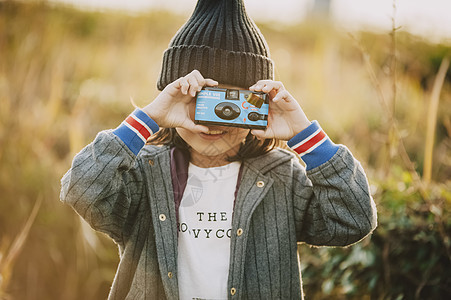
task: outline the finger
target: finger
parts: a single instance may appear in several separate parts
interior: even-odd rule
[[[264,87],[264,83],[260,83],[262,82],[260,81],[258,82],[250,87],[249,86],[249,90],[254,91],[262,91],[260,90]]]
[[[188,77],[189,89],[189,94],[193,97],[195,97],[197,92],[202,88],[202,86],[199,82],[197,78],[194,76],[190,76]],[[202,79],[203,81],[203,78]]]
[[[266,85],[267,86],[275,87],[280,88],[278,87],[283,87],[283,83],[279,81],[276,81],[267,79],[265,80],[260,80],[256,82],[253,86],[253,87],[260,86],[262,87]]]
[[[206,133],[209,131],[208,127],[207,127],[203,125],[196,124],[190,120],[186,122],[180,127],[182,127],[193,132],[198,133]]]
[[[205,79],[201,73],[197,70],[193,70],[190,74],[190,76],[192,76],[197,81],[200,86],[204,86],[205,84]]]
[[[255,84],[251,86],[248,88],[250,91],[256,91],[257,84]]]
[[[271,81],[269,80],[260,80],[255,83],[255,84],[250,87],[249,86],[249,90],[254,91],[261,91],[264,86]]]
[[[195,69],[191,71],[188,75],[192,75],[196,77],[200,76],[200,77],[204,78],[203,77],[199,70]]]
[[[190,86],[188,81],[186,77],[181,77],[180,79],[179,77],[179,81],[178,85],[182,94],[185,95],[187,95],[189,87]]]
[[[291,95],[287,90],[283,90],[279,92],[273,97],[272,101],[276,103],[277,102],[281,100],[286,100],[284,101],[289,102],[291,99]]]
[[[283,82],[277,81],[267,81],[269,82],[265,82],[265,86],[262,88],[262,92],[268,93],[272,91],[272,90],[279,91],[285,88],[284,87],[282,83]]]
[[[253,129],[252,131],[251,129],[251,134],[255,136],[259,139],[263,140],[264,139],[270,138],[270,136],[268,130]]]
[[[201,73],[197,70],[193,70],[189,75],[188,73],[190,85],[190,94],[194,97],[196,93],[200,91],[204,86],[216,86],[220,83],[214,80],[209,78],[207,79],[203,77]]]
[[[204,78],[202,74],[197,70],[193,70],[191,73],[196,79],[200,87],[198,89],[199,92],[201,90],[203,86],[215,86],[219,84],[218,82],[212,79],[208,78]]]
[[[217,86],[219,84],[218,81],[216,81],[212,79],[208,78],[209,79],[205,79],[205,85],[208,86]]]
[[[209,129],[209,128],[203,125],[198,125],[196,123],[192,129],[193,132],[204,133],[208,133]]]

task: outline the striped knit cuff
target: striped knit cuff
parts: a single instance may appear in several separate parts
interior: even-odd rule
[[[301,156],[302,160],[306,163],[306,169],[309,170],[319,166],[327,161],[335,154],[339,147],[332,142],[321,128],[316,120],[311,125],[299,133],[287,142],[287,145]]]
[[[140,151],[150,136],[155,133],[159,130],[159,126],[144,112],[138,108],[124,120],[119,127],[118,127],[112,132],[115,134],[122,140],[135,155]]]

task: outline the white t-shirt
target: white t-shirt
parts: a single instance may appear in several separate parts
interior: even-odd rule
[[[235,190],[240,166],[240,162],[234,162],[225,166],[210,168],[200,168],[190,163],[188,170],[188,180],[179,209],[178,240],[178,279],[180,299],[184,300],[189,299],[227,299],[227,284],[229,267],[231,226]]]

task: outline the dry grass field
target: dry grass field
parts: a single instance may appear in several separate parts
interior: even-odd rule
[[[371,238],[350,249],[313,249],[300,245],[305,291],[308,299],[437,299],[450,294],[451,228],[451,73],[448,66],[451,53],[451,44],[433,44],[399,30],[385,33],[357,32],[349,33],[336,30],[332,25],[311,20],[298,25],[258,24],[268,42],[276,68],[276,76],[299,101],[309,118],[318,120],[334,142],[347,145],[366,169],[379,210],[379,227]],[[186,18],[160,11],[134,16],[117,13],[86,12],[47,4],[0,1],[0,299],[105,299],[118,262],[117,247],[102,235],[93,232],[74,212],[59,201],[60,179],[70,166],[73,156],[101,130],[116,127],[133,109],[132,101],[142,107],[157,95],[156,82],[160,71],[162,55],[170,39]]]

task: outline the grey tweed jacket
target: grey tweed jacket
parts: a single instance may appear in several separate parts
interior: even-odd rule
[[[296,156],[284,150],[276,149],[264,155],[244,162],[242,177],[234,208],[230,254],[230,265],[228,279],[229,299],[299,299],[303,297],[297,249],[297,242],[303,242],[313,245],[346,246],[361,240],[376,227],[376,208],[370,195],[366,177],[361,167],[346,147],[340,146],[339,150],[328,162],[307,172],[299,163]],[[168,147],[145,146],[136,157],[121,140],[110,131],[103,131],[75,157],[71,168],[62,179],[61,201],[69,204],[96,230],[106,233],[118,244],[120,252],[120,261],[108,299],[178,299],[177,268],[177,229],[173,190],[170,171],[170,151]]]

